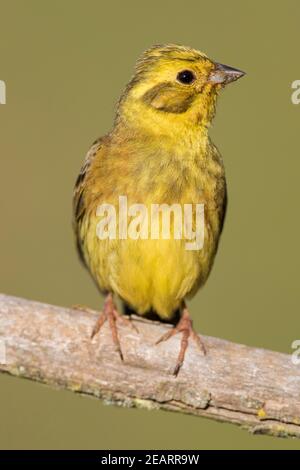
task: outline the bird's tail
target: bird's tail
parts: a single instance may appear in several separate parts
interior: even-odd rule
[[[141,316],[150,320],[163,322],[164,323],[170,323],[175,324],[179,321],[180,315],[180,309],[176,310],[172,316],[172,319],[164,320],[163,321],[160,317],[154,310],[150,310],[142,314],[142,315],[135,311],[135,309],[128,304],[126,302],[122,301],[122,306],[123,314],[129,316],[134,315]]]

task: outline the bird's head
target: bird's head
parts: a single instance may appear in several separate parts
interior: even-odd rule
[[[207,128],[215,113],[216,98],[220,89],[225,85],[241,77],[245,74],[240,70],[214,62],[203,53],[188,47],[169,44],[171,45],[155,46],[146,51],[136,63],[134,76],[126,88],[120,100],[117,117],[117,121],[123,117],[125,121],[148,127],[157,128],[163,131],[171,125],[199,127]]]

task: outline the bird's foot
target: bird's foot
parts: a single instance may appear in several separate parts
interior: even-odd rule
[[[184,305],[180,319],[177,325],[175,326],[169,331],[162,336],[156,343],[157,344],[167,340],[178,333],[182,333],[180,350],[178,356],[176,365],[173,374],[177,376],[184,362],[185,354],[188,347],[189,340],[190,336],[196,343],[198,347],[205,356],[206,350],[204,345],[199,335],[194,331],[191,318],[188,310],[185,304]]]
[[[138,331],[131,319],[126,318],[118,312],[117,308],[113,300],[112,294],[109,292],[105,300],[103,309],[99,316],[97,321],[94,327],[91,335],[91,339],[98,333],[104,324],[107,319],[110,327],[113,341],[116,349],[119,354],[122,361],[124,359],[119,339],[118,332],[117,324],[116,324],[118,320],[134,329],[136,331]]]

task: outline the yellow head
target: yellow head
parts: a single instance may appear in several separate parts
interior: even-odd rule
[[[145,128],[159,128],[161,132],[166,133],[170,125],[190,127],[207,128],[215,113],[216,99],[219,91],[224,85],[237,79],[245,74],[241,71],[212,61],[203,53],[187,47],[170,44],[161,46],[154,46],[145,52],[136,64],[134,76],[126,88],[122,96],[119,104],[116,122],[128,123]]]

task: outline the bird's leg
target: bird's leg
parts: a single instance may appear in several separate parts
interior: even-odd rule
[[[120,344],[116,322],[117,320],[122,318],[117,309],[114,303],[113,298],[111,293],[109,293],[106,298],[104,304],[103,310],[100,314],[98,319],[94,327],[91,335],[91,339],[96,335],[104,324],[106,320],[108,321],[110,328],[114,344],[120,356],[121,360],[123,360],[123,355]]]
[[[173,374],[177,376],[183,364],[186,351],[188,346],[189,338],[190,337],[195,341],[197,345],[204,355],[206,354],[206,350],[204,345],[198,334],[194,331],[191,318],[188,310],[185,303],[183,301],[181,317],[176,326],[166,333],[158,340],[156,344],[167,340],[173,336],[178,333],[182,333],[180,350],[178,356],[176,365]]]

